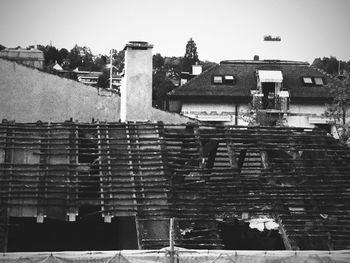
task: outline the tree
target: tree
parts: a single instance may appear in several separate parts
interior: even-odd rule
[[[347,113],[350,108],[350,76],[348,73],[344,80],[340,81],[336,83],[327,84],[331,90],[331,94],[333,95],[333,100],[331,104],[327,108],[325,115],[333,120],[338,133],[339,137],[342,142],[347,142],[350,137],[350,125],[347,121]]]
[[[182,71],[187,72],[192,72],[192,65],[195,65],[199,60],[198,58],[197,47],[195,43],[191,37],[190,39],[186,45],[186,49],[183,61],[182,67]]]
[[[340,72],[345,71],[349,72],[350,70],[350,61],[346,62],[345,61],[337,60],[337,58],[332,56],[328,57],[323,57],[323,59],[319,58],[317,58],[313,61],[312,65],[330,74],[335,75],[336,75]]]
[[[77,67],[82,66],[82,58],[80,53],[81,47],[79,47],[76,43],[75,46],[71,49],[69,54],[68,57],[69,61],[70,69],[75,69]]]
[[[0,44],[0,51],[5,49],[6,47]]]
[[[69,53],[69,51],[67,49],[63,48],[61,48],[58,52],[59,60],[58,58],[58,63],[61,64],[62,64],[64,60],[68,59]]]
[[[107,62],[107,60],[106,56],[102,55],[103,56],[99,56],[95,58],[94,63],[92,70],[95,71],[103,71],[106,66]]]
[[[162,69],[164,65],[165,61],[163,57],[162,58],[161,54],[157,53],[158,54],[153,55],[153,69],[158,70]]]
[[[108,89],[110,85],[109,81],[110,75],[110,69],[106,68],[101,72],[103,73],[99,76],[97,84],[98,87]]]
[[[118,52],[115,50],[112,56],[113,58],[113,64],[116,68],[118,73],[119,73],[123,72],[124,68],[125,51],[123,50],[122,50]]]
[[[175,87],[171,80],[166,76],[166,71],[164,70],[155,70],[153,73],[153,77],[152,96],[152,105],[157,108],[164,109],[164,102],[166,99],[167,93],[173,89]]]
[[[44,53],[45,64],[48,65],[54,63],[54,62],[59,60],[59,53],[56,47],[52,46],[46,46]]]

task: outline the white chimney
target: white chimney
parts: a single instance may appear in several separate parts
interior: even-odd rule
[[[202,72],[202,65],[198,65],[196,62],[196,65],[192,65],[192,75],[200,75]]]
[[[121,103],[120,116],[122,122],[129,121],[143,121],[148,120],[152,111],[152,51],[153,45],[151,45],[146,42],[137,41],[132,41],[125,45],[125,73],[122,86],[121,87]]]

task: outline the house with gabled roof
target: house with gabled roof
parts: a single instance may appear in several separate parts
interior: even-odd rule
[[[280,118],[286,125],[294,127],[321,127],[330,130],[329,119],[323,117],[326,107],[326,103],[330,103],[332,98],[328,84],[337,82],[333,78],[304,62],[277,60],[227,60],[209,69],[180,87],[169,92],[169,110],[177,112],[204,121],[209,121],[214,123],[248,125],[247,116],[253,110],[258,110],[260,121],[267,117],[273,120]]]

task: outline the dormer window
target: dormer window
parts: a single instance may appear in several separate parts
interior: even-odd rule
[[[232,75],[214,75],[212,79],[213,84],[228,85],[234,85],[235,83],[235,77]]]
[[[320,86],[324,85],[324,79],[321,77],[303,77],[302,79],[304,84],[309,86],[312,85]]]
[[[308,85],[313,84],[312,79],[311,77],[303,77],[303,80],[304,84],[310,84]]]
[[[223,76],[213,76],[213,83],[216,84],[222,84],[223,82]]]
[[[232,85],[234,84],[234,80],[235,80],[233,75],[225,75],[224,78],[224,84]]]
[[[315,77],[314,79],[315,85],[324,85],[324,82],[322,77]]]

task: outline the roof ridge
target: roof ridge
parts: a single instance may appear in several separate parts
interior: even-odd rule
[[[324,70],[316,67],[317,66],[311,65],[310,64],[310,68],[311,68],[325,75],[335,81],[342,86],[343,86],[343,84],[341,80],[340,80],[335,76],[331,74],[330,74]]]
[[[220,65],[241,64],[271,64],[298,65],[304,66],[307,65],[311,65],[307,62],[300,61],[282,60],[224,60],[219,62]]]
[[[168,93],[167,94],[169,95],[174,94],[175,91],[180,88],[188,86],[190,83],[199,78],[202,74],[207,73],[212,70],[215,69],[215,68],[220,66],[220,64],[216,64],[212,66],[211,67],[204,71],[200,74],[194,77],[181,86],[178,87],[172,90]]]
[[[57,74],[52,74],[54,73],[49,72],[44,69],[34,67],[24,64],[23,64],[19,62],[14,59],[7,58],[1,57],[0,56],[0,61],[2,58],[2,60],[15,63],[19,66],[22,66],[28,69],[29,69],[40,72],[44,74],[47,74],[51,76],[54,76],[60,79],[71,81],[78,83],[85,86],[90,86],[83,83],[73,79],[64,77]]]

